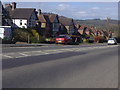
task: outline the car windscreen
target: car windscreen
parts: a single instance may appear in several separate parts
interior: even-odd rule
[[[56,38],[65,38],[65,36],[59,36]]]
[[[116,40],[112,38],[109,38],[111,39],[107,39],[110,40]]]

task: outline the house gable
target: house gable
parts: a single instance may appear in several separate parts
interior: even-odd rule
[[[28,20],[28,27],[35,27],[36,25],[37,16],[35,12],[36,11],[33,11],[29,19]]]
[[[54,19],[54,23],[59,23],[59,21],[57,17],[57,15]]]

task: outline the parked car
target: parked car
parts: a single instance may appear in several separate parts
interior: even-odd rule
[[[88,40],[89,43],[94,43],[94,40],[91,36]]]
[[[56,37],[56,42],[55,40],[56,44],[71,44],[72,42],[72,38],[67,35],[58,35],[60,36]]]
[[[114,38],[109,38],[108,41],[108,45],[117,45],[117,40]]]

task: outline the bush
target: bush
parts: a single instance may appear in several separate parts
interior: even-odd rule
[[[39,38],[39,42],[44,43],[46,41],[46,37],[44,36],[40,36]]]
[[[18,29],[14,29],[13,32],[13,37],[14,41],[18,42],[16,41],[23,42],[28,42],[28,38],[30,42],[31,43],[37,43],[45,41],[44,40],[44,38],[38,35],[40,34],[34,29],[29,29],[31,28],[25,29],[20,29],[22,28]]]
[[[85,37],[83,40],[83,43],[87,43],[88,41]]]
[[[26,30],[28,29],[14,29],[13,32],[13,37],[14,41],[18,42],[17,41],[23,42],[27,42],[28,40],[28,36],[31,37],[32,35],[33,34],[29,31]]]
[[[39,43],[40,41],[35,37],[30,37],[30,43]]]
[[[101,43],[106,42],[106,37],[102,36],[96,36],[94,39],[95,42]]]
[[[100,38],[100,36],[96,36],[94,39],[94,42],[99,42]]]

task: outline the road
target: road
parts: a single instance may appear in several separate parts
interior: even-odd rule
[[[117,88],[118,86],[118,46],[116,45],[109,45],[111,46],[105,45],[58,45],[60,46],[30,47],[21,47],[3,48],[3,61],[2,59],[3,67],[3,88]]]

